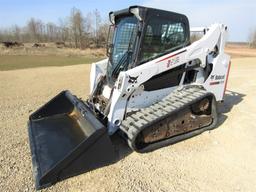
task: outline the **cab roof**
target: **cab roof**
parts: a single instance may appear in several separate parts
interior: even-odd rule
[[[134,5],[136,6],[131,6],[128,8],[116,11],[113,11],[109,13],[109,16],[110,22],[114,24],[117,19],[122,17],[134,15],[141,21],[145,21],[148,18],[152,16],[158,16],[166,18],[170,18],[170,20],[174,19],[175,17],[175,20],[179,20],[188,23],[188,19],[185,15],[174,12],[158,9],[140,6]]]

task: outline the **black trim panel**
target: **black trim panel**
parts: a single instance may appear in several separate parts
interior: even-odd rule
[[[167,88],[179,85],[181,78],[185,68],[185,64],[184,64],[164,72],[154,76],[144,83],[144,90],[147,91],[152,91]]]

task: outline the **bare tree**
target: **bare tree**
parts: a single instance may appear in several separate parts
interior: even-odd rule
[[[6,33],[2,28],[0,31],[0,40],[1,42],[6,41]]]
[[[65,20],[63,19],[59,19],[59,28],[60,32],[59,30],[60,36],[60,40],[65,43],[65,42],[69,41],[71,44],[70,31],[68,24],[68,22],[65,18]]]
[[[0,42],[4,41],[4,34],[2,30],[0,30]]]
[[[33,41],[37,39],[38,37],[38,32],[35,19],[33,18],[31,18],[27,25],[28,33],[29,33],[31,37],[31,41],[32,39]]]
[[[36,41],[39,42],[43,40],[42,38],[44,34],[44,25],[42,21],[40,20],[36,20],[33,18],[31,18],[28,23],[27,26],[28,33],[30,34],[31,38],[32,41]]]
[[[45,34],[46,34],[45,25],[41,20],[37,20],[36,25],[38,32],[38,40],[39,42],[46,41]]]
[[[12,28],[9,28],[7,29],[2,30],[1,34],[2,32],[1,37],[2,41],[13,41],[14,40],[13,29]]]
[[[256,29],[252,30],[252,31],[249,36],[249,46],[252,48],[256,48]]]
[[[94,33],[93,22],[94,22],[93,19],[94,15],[90,12],[89,12],[84,19],[84,27],[85,33],[92,34]]]
[[[100,25],[98,32],[98,38],[99,44],[98,46],[102,47],[106,45],[107,41],[109,26],[109,24],[108,23],[104,23]]]
[[[81,11],[75,8],[73,8],[71,12],[70,20],[71,26],[71,30],[73,35],[73,39],[75,44],[75,48],[80,48],[80,49],[84,48],[84,43],[83,39],[84,31],[84,19],[82,14]]]
[[[99,32],[101,21],[101,17],[100,13],[97,9],[94,11],[95,23],[95,41],[96,47],[99,47]]]
[[[51,23],[47,23],[46,26],[46,33],[47,39],[49,42],[58,41],[58,30],[59,32],[58,26],[55,25],[57,24]]]
[[[21,33],[21,28],[19,26],[15,25],[16,26],[13,26],[12,32],[14,37],[13,37],[15,41],[21,41],[22,40]]]

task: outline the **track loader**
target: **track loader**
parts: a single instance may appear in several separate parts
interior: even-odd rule
[[[223,101],[224,94],[226,88],[230,63],[230,58],[224,51],[227,34],[227,26],[220,24],[214,24],[208,27],[190,28],[188,18],[184,15],[167,11],[137,6],[133,6],[119,11],[110,12],[109,17],[111,24],[109,30],[107,49],[107,59],[92,64],[90,76],[90,94],[86,102],[66,91],[61,92],[29,117],[28,127],[33,166],[37,189],[46,187],[66,178],[110,164],[116,156],[115,145],[112,138],[117,135],[124,139],[132,150],[142,153],[151,151],[197,135],[216,126],[218,121],[217,108],[217,102]],[[192,43],[190,41],[190,32],[199,32],[204,35],[198,40]]]

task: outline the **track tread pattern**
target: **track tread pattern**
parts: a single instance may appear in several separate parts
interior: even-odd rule
[[[187,87],[183,87],[182,89],[178,89],[174,91],[169,95],[164,98],[160,101],[150,106],[132,114],[122,121],[120,128],[127,136],[128,143],[131,148],[139,152],[134,146],[135,139],[140,132],[148,126],[152,125],[153,122],[157,122],[170,114],[172,114],[181,109],[190,105],[201,98],[205,97],[210,93],[198,86],[189,86]]]

